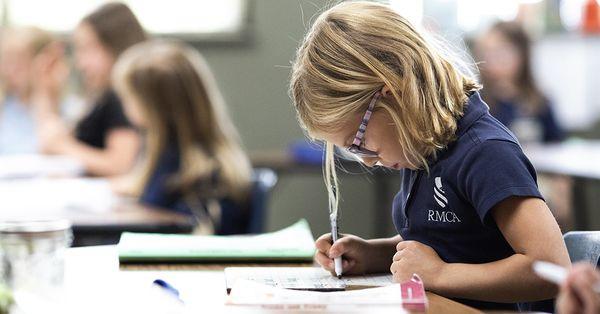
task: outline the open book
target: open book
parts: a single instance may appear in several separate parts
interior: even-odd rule
[[[121,263],[132,262],[311,262],[315,252],[314,239],[306,220],[301,220],[291,226],[279,231],[257,235],[221,236],[211,236],[163,234],[123,233],[118,245],[119,259]]]

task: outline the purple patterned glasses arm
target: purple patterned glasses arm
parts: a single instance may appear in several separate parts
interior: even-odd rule
[[[367,149],[362,146],[364,139],[364,135],[369,121],[373,112],[375,104],[381,96],[381,92],[376,92],[373,97],[361,121],[361,123],[352,143],[347,149],[351,153],[359,157],[378,157],[378,154],[375,152]]]

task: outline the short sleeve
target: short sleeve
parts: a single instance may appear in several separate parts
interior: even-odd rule
[[[132,125],[125,115],[120,99],[112,91],[108,97],[105,109],[105,118],[106,128],[107,132],[113,129],[120,128],[132,128]]]
[[[489,220],[488,213],[495,205],[512,196],[543,198],[537,186],[535,169],[527,158],[518,144],[504,140],[486,140],[470,150],[466,155],[458,172],[458,187],[460,191],[468,200],[476,210],[482,222],[488,224]]]

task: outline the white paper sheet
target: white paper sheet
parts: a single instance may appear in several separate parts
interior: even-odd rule
[[[330,304],[402,304],[399,284],[394,284],[387,286],[367,289],[348,291],[330,292],[326,293],[313,291],[302,291],[277,288],[250,281],[240,280],[234,285],[228,301],[231,304]]]
[[[247,280],[270,286],[282,288],[304,290],[342,290],[353,286],[372,287],[386,286],[393,283],[393,278],[391,274],[382,274],[355,276],[344,276],[340,279],[333,276],[328,272],[321,268],[315,267],[229,267],[224,270],[228,289],[233,287],[238,280]]]

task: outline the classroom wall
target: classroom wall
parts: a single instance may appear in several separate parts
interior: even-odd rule
[[[310,18],[329,2],[318,0],[304,1],[256,0],[251,2],[251,32],[249,42],[240,44],[195,44],[207,59],[216,77],[248,151],[283,150],[293,140],[302,138],[303,134],[297,123],[293,107],[287,93],[291,61],[295,55],[295,51],[307,29]],[[325,189],[321,175],[313,173],[282,176],[273,194],[268,224],[268,230],[274,230],[290,224],[303,216],[307,218],[316,236],[328,231],[327,204]],[[343,200],[341,230],[370,238],[374,233],[376,228],[388,230],[392,233],[391,222],[384,226],[375,226],[371,209],[373,201],[372,187],[365,177],[354,176],[345,178],[341,188]]]

